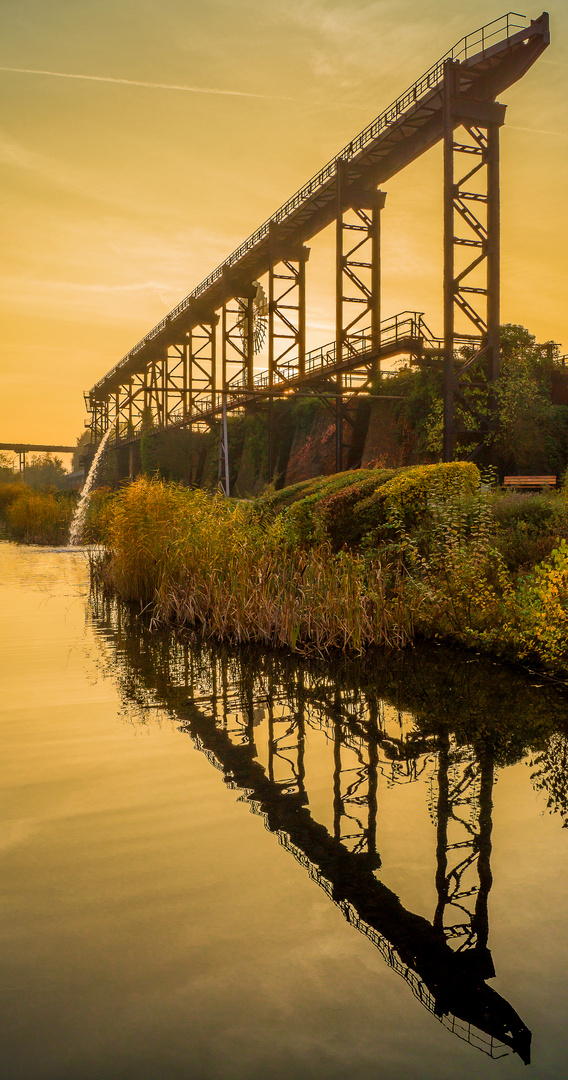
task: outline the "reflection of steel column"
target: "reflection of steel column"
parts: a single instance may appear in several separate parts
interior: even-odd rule
[[[306,796],[305,779],[305,705],[304,672],[301,668],[298,674],[298,702],[297,725],[297,744],[298,752],[297,757],[298,779],[298,785],[299,793],[304,797]]]
[[[335,356],[336,364],[340,364],[343,358],[344,331],[343,326],[343,269],[344,265],[343,246],[343,205],[345,181],[345,162],[339,158],[336,163],[336,247],[335,288],[336,311],[335,315],[336,329],[336,336]],[[335,436],[336,434],[335,463],[336,472],[341,471],[343,466],[343,381],[341,371],[337,371],[335,379],[336,385]]]
[[[343,812],[343,804],[341,792],[341,724],[339,719],[335,719],[334,724],[334,761],[333,784],[333,801],[334,839],[339,842],[341,841],[341,820]]]
[[[494,762],[492,756],[483,746],[480,751],[479,835],[479,854],[477,866],[479,878],[479,887],[472,924],[476,940],[476,949],[487,949],[489,929],[488,918],[488,896],[493,882],[490,863],[492,847],[491,841],[492,831],[492,792],[494,780]]]
[[[438,778],[437,829],[436,862],[436,887],[438,900],[433,921],[434,929],[444,935],[444,924],[443,920],[445,908],[448,900],[447,862],[447,845],[448,841],[447,826],[450,809],[449,800],[449,734],[445,732],[438,738]]]
[[[273,697],[270,693],[267,704],[268,710],[268,778],[272,784],[274,781],[274,759],[276,748],[274,733],[274,718]]]
[[[370,722],[368,730],[368,753],[369,757],[368,772],[368,831],[367,848],[369,856],[376,857],[377,853],[376,843],[378,802],[377,798],[378,784],[378,762],[379,758],[378,747],[379,734],[376,719],[376,709],[375,716],[370,718]]]
[[[254,730],[254,707],[253,678],[248,671],[246,674],[243,696],[247,723],[246,728],[248,745],[255,756],[256,754],[256,748]]]

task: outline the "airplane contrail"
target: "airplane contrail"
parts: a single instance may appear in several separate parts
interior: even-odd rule
[[[43,70],[0,66],[0,71],[5,72],[56,77],[61,78],[84,80],[156,89],[169,90],[203,94],[226,96],[234,96],[270,100],[294,100],[289,97],[268,95],[257,93],[233,90],[226,90],[215,88],[157,83],[120,78]]]
[[[568,137],[568,132],[557,131],[553,131],[545,129],[538,129],[513,125],[507,125],[507,129],[511,130],[527,132],[531,133],[562,137],[564,138]]]

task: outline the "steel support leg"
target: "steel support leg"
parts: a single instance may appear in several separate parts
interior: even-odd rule
[[[335,284],[336,360],[338,364],[360,352],[362,344],[371,357],[364,365],[364,376],[368,377],[380,367],[381,319],[381,213],[387,195],[381,190],[363,190],[350,180],[348,163],[338,160],[336,176],[336,280]],[[336,379],[336,471],[343,469],[344,382],[343,376],[338,372]]]
[[[494,385],[499,375],[500,287],[500,218],[499,129],[504,122],[505,106],[495,102],[472,102],[459,99],[459,63],[449,60],[445,62],[443,91],[444,123],[443,144],[444,166],[444,379],[443,394],[444,418],[443,457],[446,462],[454,459],[458,434],[455,415],[457,401],[463,418],[461,436],[477,444],[468,456],[472,458],[491,442],[496,429],[496,406]],[[486,390],[486,411],[479,408],[472,393],[471,370],[476,365],[484,379],[475,386]],[[455,142],[454,129],[461,126],[464,131],[463,142]],[[457,315],[464,329],[456,327]]]
[[[273,429],[274,409],[272,392],[277,385],[283,387],[291,373],[296,372],[301,378],[305,373],[306,335],[306,263],[309,257],[309,248],[302,245],[291,246],[281,235],[280,227],[274,222],[270,222],[269,233],[268,328],[268,382],[269,390],[268,421],[269,481],[273,478],[275,465],[274,454],[274,433]]]
[[[444,366],[443,385],[443,461],[453,461],[455,444],[454,403],[454,162],[454,138],[453,101],[455,94],[455,65],[453,61],[445,61],[444,82],[443,122],[444,126],[443,149],[444,262],[443,269],[443,295]]]

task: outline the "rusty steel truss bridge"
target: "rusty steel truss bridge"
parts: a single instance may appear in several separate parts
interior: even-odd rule
[[[491,439],[495,426],[491,388],[499,374],[500,277],[500,203],[499,148],[506,107],[495,99],[530,69],[550,42],[548,13],[532,21],[511,11],[459,41],[248,238],[166,316],[85,395],[94,444],[106,435],[110,444],[133,444],[146,432],[185,426],[220,430],[220,452],[227,460],[226,415],[262,402],[268,413],[270,475],[273,471],[272,410],[275,399],[304,392],[319,394],[335,410],[336,470],[344,468],[344,422],[353,395],[366,395],[385,359],[405,356],[413,363],[439,364],[443,369],[444,425],[444,460],[452,460],[457,439],[467,439],[472,459]],[[381,217],[387,196],[381,186],[439,142],[443,147],[443,335],[432,334],[421,312],[407,311],[385,319],[381,312]],[[335,340],[329,345],[306,353],[306,267],[310,252],[306,242],[335,223]],[[266,342],[268,370],[255,374],[254,358]],[[475,387],[487,390],[489,407],[480,412]],[[267,276],[267,293],[259,280]]]

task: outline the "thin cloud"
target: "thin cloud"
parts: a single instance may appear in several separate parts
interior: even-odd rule
[[[512,125],[507,125],[508,130],[527,132],[534,134],[540,134],[557,137],[568,138],[568,132],[554,131],[543,129],[536,129],[527,127]]]
[[[211,95],[243,97],[267,100],[294,100],[288,97],[262,94],[258,93],[224,89],[173,84],[166,84],[111,77],[71,73],[67,73],[36,69],[27,69],[12,67],[0,66],[0,71],[4,72],[90,81],[139,87]]]

